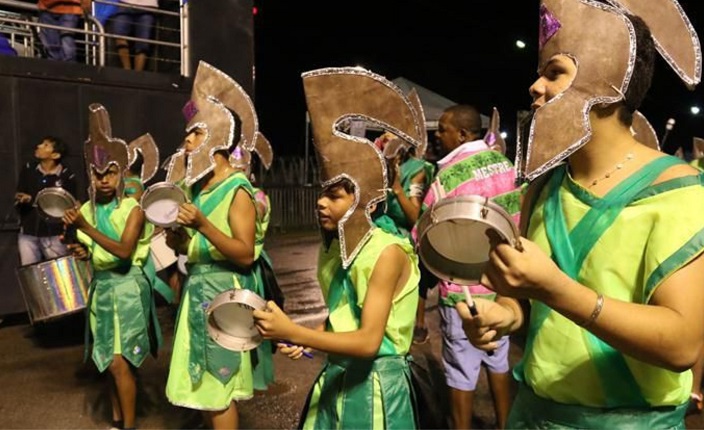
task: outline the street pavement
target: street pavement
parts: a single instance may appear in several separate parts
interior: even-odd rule
[[[52,322],[30,325],[25,314],[6,316],[0,327],[0,429],[106,429],[110,427],[110,409],[105,375],[99,374],[91,361],[83,362],[83,330],[85,321],[81,313],[58,318]],[[325,320],[326,310],[316,279],[317,252],[320,241],[317,232],[271,232],[266,247],[273,260],[278,280],[286,297],[285,310],[294,321],[312,327]],[[316,352],[312,359],[290,360],[277,353],[274,358],[276,382],[265,392],[256,392],[254,398],[238,403],[241,428],[264,429],[294,429],[308,390],[325,361],[325,354]],[[165,399],[164,393],[173,336],[175,308],[161,302],[158,312],[165,343],[157,359],[148,358],[138,372],[138,427],[156,429],[188,429],[200,426],[200,415],[193,411],[173,406]],[[434,392],[434,405],[427,405],[447,413],[447,392],[443,381],[440,357],[441,344],[437,306],[437,290],[431,290],[427,304],[427,319],[431,339],[426,344],[413,346],[411,352],[416,363],[430,375]],[[493,409],[485,373],[482,372],[475,397],[473,428],[493,428],[495,424]],[[513,339],[509,360],[512,366],[519,360],[522,352],[520,339]],[[687,428],[703,428],[702,415],[694,415],[687,418]]]

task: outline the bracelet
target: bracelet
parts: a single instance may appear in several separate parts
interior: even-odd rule
[[[601,293],[597,293],[597,298],[595,306],[589,318],[585,321],[578,325],[584,328],[587,328],[593,324],[596,320],[600,314],[603,308],[604,301],[604,297]]]

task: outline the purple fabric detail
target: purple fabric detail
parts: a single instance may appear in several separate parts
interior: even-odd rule
[[[236,160],[241,160],[243,157],[242,150],[239,145],[236,145],[231,155]]]
[[[191,121],[195,116],[198,112],[198,108],[193,100],[189,100],[184,106],[182,110],[182,113],[187,123]]]
[[[493,132],[489,132],[483,139],[486,144],[490,146],[494,144],[496,141],[496,134]]]
[[[99,170],[104,169],[107,165],[109,157],[108,151],[102,147],[98,145],[93,145],[93,157],[92,164]]]
[[[557,19],[547,8],[544,4],[542,4],[540,10],[539,44],[539,49],[543,49],[544,45],[554,36],[561,27],[561,23]]]

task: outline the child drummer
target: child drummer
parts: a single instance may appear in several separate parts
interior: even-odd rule
[[[90,109],[90,135],[84,147],[85,164],[90,178],[89,199],[80,209],[68,209],[63,218],[64,224],[77,227],[79,243],[68,245],[76,257],[91,260],[93,268],[93,279],[89,292],[88,319],[93,340],[91,356],[99,371],[109,370],[112,377],[111,393],[113,428],[135,428],[136,388],[136,370],[150,352],[155,356],[162,338],[155,313],[152,287],[143,269],[149,255],[149,246],[152,226],[145,222],[144,214],[135,199],[123,196],[124,181],[123,174],[129,160],[126,142],[110,137],[110,124],[107,110],[99,104],[91,104]]]
[[[408,357],[418,299],[417,287],[419,278],[418,259],[408,238],[401,234],[381,209],[389,183],[383,156],[371,141],[344,135],[336,130],[336,122],[350,112],[368,116],[396,127],[394,133],[420,146],[422,116],[390,82],[373,73],[354,68],[317,70],[304,74],[304,86],[315,137],[315,146],[321,165],[322,193],[316,205],[320,224],[325,241],[319,253],[318,274],[323,294],[330,311],[326,323],[317,330],[294,324],[274,302],[268,302],[269,312],[253,311],[255,322],[264,338],[285,340],[290,343],[279,343],[280,351],[295,359],[299,359],[308,347],[328,352],[328,361],[311,390],[301,417],[302,428],[373,428],[408,429],[417,427]],[[374,106],[384,106],[383,111],[377,111]],[[342,413],[337,413],[342,402]]]
[[[252,135],[244,128],[250,123],[239,116],[244,116],[242,104],[250,101],[243,89],[229,76],[201,61],[195,77],[191,101],[183,108],[187,121],[185,145],[170,159],[166,181],[182,185],[190,202],[180,206],[177,222],[185,228],[167,232],[167,244],[188,257],[188,275],[183,290],[166,390],[167,400],[176,405],[202,411],[207,425],[215,429],[239,427],[239,420],[236,402],[253,397],[253,364],[250,352],[229,351],[216,344],[207,334],[205,306],[217,295],[234,287],[255,290],[256,282],[252,270],[255,254],[256,213],[253,187],[244,174],[232,167],[229,160],[230,152],[241,137]],[[245,144],[250,151],[252,141]]]

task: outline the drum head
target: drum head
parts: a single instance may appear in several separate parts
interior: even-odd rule
[[[211,303],[206,312],[208,316],[207,325],[208,333],[214,341],[224,348],[235,351],[247,351],[255,348],[262,342],[262,338],[255,326],[252,314],[253,309],[264,310],[267,302],[255,293],[245,289],[236,289],[219,294]]]
[[[61,219],[67,209],[76,208],[78,204],[74,197],[66,190],[60,187],[52,187],[43,189],[39,192],[36,198],[36,205],[43,214],[48,217],[57,219]]]
[[[179,206],[187,201],[186,197],[182,190],[172,183],[162,182],[151,186],[146,190],[141,199],[140,204],[145,213],[146,218],[155,225],[163,227],[174,227],[178,225],[176,221],[178,214]]]
[[[486,265],[491,248],[487,233],[490,229],[495,232],[508,243],[514,243],[518,236],[517,229],[511,217],[500,207],[480,196],[462,196],[441,201],[425,212],[419,221],[418,253],[426,268],[440,279],[462,285],[472,285],[478,283]]]

